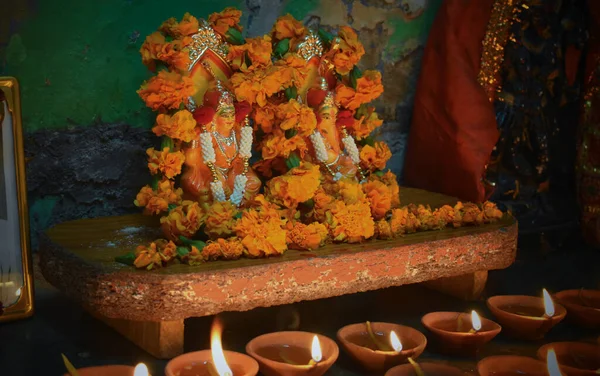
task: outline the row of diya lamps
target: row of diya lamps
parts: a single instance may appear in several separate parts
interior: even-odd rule
[[[502,326],[488,319],[482,318],[474,311],[469,314],[454,312],[433,312],[422,317],[422,324],[427,328],[439,351],[447,354],[473,356],[502,330],[519,339],[539,340],[568,314],[574,322],[587,328],[600,329],[600,290],[569,290],[555,294],[556,305],[545,289],[542,297],[520,296],[495,296],[487,300],[487,305]],[[278,332],[262,335],[249,342],[246,347],[247,355],[222,349],[221,340],[222,326],[216,319],[211,332],[211,350],[187,353],[172,359],[165,368],[166,376],[255,376],[259,371],[266,376],[322,376],[338,358],[339,349],[335,341],[325,336],[306,332]],[[431,376],[436,375],[465,376],[465,371],[447,365],[432,363],[418,363],[414,360],[423,352],[427,344],[425,335],[413,328],[396,324],[367,322],[345,326],[338,331],[337,338],[346,352],[369,373],[390,376]],[[480,376],[539,375],[600,375],[600,345],[574,342],[558,342],[542,346],[537,353],[540,360],[522,356],[490,356],[478,362],[477,369]],[[142,363],[135,368],[123,366],[93,367],[70,372],[71,376],[149,376],[148,371]],[[109,367],[120,367],[112,373]]]

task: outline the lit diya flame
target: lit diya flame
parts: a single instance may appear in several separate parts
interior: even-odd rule
[[[148,376],[149,374],[147,366],[143,363],[139,363],[135,368],[134,371],[134,375],[132,376]]]
[[[562,376],[562,374],[559,367],[557,358],[554,349],[549,349],[547,355],[547,369],[549,376]]]
[[[474,332],[481,330],[482,326],[481,320],[478,314],[473,310],[471,313],[471,320],[473,329],[471,330]]]
[[[392,330],[390,333],[390,342],[394,351],[399,352],[401,352],[403,348],[403,346],[400,340],[394,331]]]
[[[311,349],[312,362],[317,363],[321,361],[322,359],[322,352],[319,340],[317,335],[316,334],[313,338]]]
[[[211,353],[214,366],[219,376],[233,376],[233,373],[226,362],[221,342],[222,327],[221,322],[217,319],[215,319],[211,331]]]
[[[555,314],[555,308],[552,300],[547,290],[543,288],[543,297],[545,313],[545,316],[550,317],[554,316]]]

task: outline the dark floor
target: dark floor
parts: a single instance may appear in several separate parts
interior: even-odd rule
[[[103,324],[95,320],[59,293],[40,282],[36,293],[36,314],[32,319],[0,325],[0,376],[61,375],[65,370],[59,353],[65,353],[77,367],[105,364],[132,364],[145,361],[154,376],[162,375],[166,361],[155,360]],[[242,351],[249,340],[260,334],[282,329],[299,317],[299,330],[317,332],[334,338],[337,330],[344,325],[368,320],[394,322],[412,326],[426,333],[419,320],[427,312],[442,310],[466,311],[474,308],[487,317],[491,317],[484,303],[485,296],[478,302],[468,304],[415,285],[401,287],[279,307],[260,309],[247,312],[223,314],[225,329],[223,336],[224,349]],[[518,259],[513,266],[505,270],[491,272],[485,295],[509,294],[522,294],[539,295],[544,286],[552,292],[570,288],[600,288],[600,251],[591,250],[571,240],[552,236],[541,241],[536,237],[521,240]],[[477,358],[495,354],[520,354],[533,356],[542,342],[534,343],[519,342],[504,338],[501,333]],[[209,330],[212,318],[186,320],[186,351],[209,348]],[[571,340],[597,341],[600,333],[581,330],[564,321],[548,334],[544,342]],[[419,359],[452,363],[466,370],[474,370],[477,359],[460,359],[439,356],[427,349]],[[328,375],[361,375],[365,374],[342,353]]]

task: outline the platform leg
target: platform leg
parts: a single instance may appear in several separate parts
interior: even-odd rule
[[[184,320],[154,322],[148,321],[136,321],[121,319],[114,319],[105,317],[97,313],[91,313],[92,316],[107,324],[142,349],[159,359],[169,359],[182,354],[184,347]]]
[[[477,300],[482,295],[487,281],[488,271],[478,271],[473,273],[451,277],[447,277],[429,281],[423,283],[423,285],[429,288],[457,298],[468,301]]]

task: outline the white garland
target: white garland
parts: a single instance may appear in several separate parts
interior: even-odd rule
[[[358,149],[355,141],[353,137],[347,134],[342,140],[343,145],[344,143],[344,148],[350,157],[353,163],[357,165],[360,163],[360,158]]]
[[[309,137],[310,140],[315,150],[316,158],[322,163],[326,163],[328,159],[328,154],[324,142],[323,138],[320,132],[315,130]]]
[[[219,181],[214,181],[210,183],[211,190],[213,195],[213,199],[220,202],[226,200],[226,196],[223,187],[222,183],[219,179]]]
[[[205,163],[210,163],[214,164],[216,161],[216,156],[212,141],[212,135],[208,132],[202,132],[200,135],[200,143],[201,145],[203,158]]]
[[[241,128],[241,137],[239,149],[239,155],[243,158],[250,159],[252,155],[253,130],[251,126],[245,126]]]
[[[246,186],[248,179],[246,175],[236,175],[234,183],[234,187],[231,197],[230,195],[230,200],[235,206],[239,206],[244,196]]]

